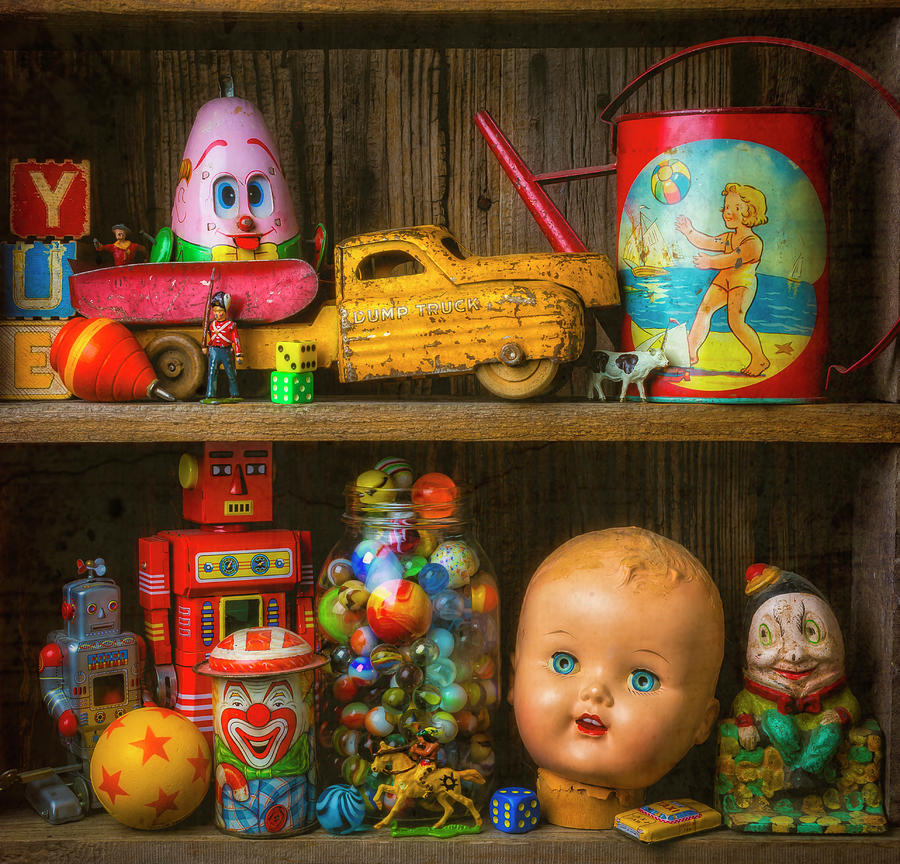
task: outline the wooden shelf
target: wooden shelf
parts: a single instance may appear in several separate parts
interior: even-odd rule
[[[604,13],[611,12],[659,12],[747,10],[747,4],[738,0],[723,3],[718,0],[336,0],[215,0],[119,0],[115,4],[98,0],[0,0],[0,14],[32,16],[70,16],[103,15],[109,17],[155,14],[223,15],[233,19],[241,16],[306,15],[349,16],[371,14],[480,15]],[[898,0],[758,0],[754,5],[755,12],[867,9],[875,10],[898,8]]]
[[[740,405],[570,402],[515,403],[492,401],[389,400],[385,399],[349,400],[327,398],[306,406],[281,406],[261,401],[211,407],[196,403],[161,404],[155,403],[100,404],[75,401],[22,402],[0,406],[0,441],[10,443],[88,443],[263,439],[285,441],[704,441],[839,443],[900,443],[900,406],[891,404]]]
[[[473,861],[488,864],[525,864],[553,860],[647,864],[649,848],[615,831],[582,831],[543,826],[525,835],[508,835],[488,826],[482,833],[444,841],[431,838],[392,839],[386,831],[338,838],[319,830],[292,838],[253,843],[223,834],[210,825],[193,825],[155,832],[142,832],[122,826],[105,813],[92,815],[83,821],[52,827],[28,810],[0,814],[0,859],[25,864],[29,862],[112,862],[123,864],[189,860],[194,864],[246,864],[248,853],[258,863],[291,861],[297,864],[364,860],[373,864],[398,861],[398,844],[402,845],[403,861],[413,864],[459,864]],[[900,848],[900,831],[865,837],[833,836],[826,838],[779,835],[758,836],[719,830],[653,847],[657,860],[672,864],[706,862],[789,860],[794,864],[886,864],[896,862]]]

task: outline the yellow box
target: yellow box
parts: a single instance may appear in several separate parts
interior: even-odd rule
[[[686,798],[678,800],[665,800],[623,812],[615,818],[615,827],[627,834],[643,842],[657,842],[718,827],[722,822],[721,814],[716,810],[695,800]]]

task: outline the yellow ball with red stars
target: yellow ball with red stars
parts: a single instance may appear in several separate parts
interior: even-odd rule
[[[210,783],[212,760],[209,744],[197,727],[178,712],[158,707],[146,707],[126,713],[112,722],[99,737],[91,759],[90,772],[93,789],[102,806],[118,821],[130,827],[149,830],[169,827],[190,815],[203,801]]]

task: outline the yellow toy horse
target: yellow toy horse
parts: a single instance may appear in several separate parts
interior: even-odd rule
[[[373,800],[379,807],[385,793],[390,792],[396,794],[396,801],[386,816],[373,827],[377,829],[389,825],[410,798],[436,804],[443,808],[443,814],[431,828],[438,829],[445,824],[453,811],[454,801],[462,804],[473,816],[478,827],[482,824],[482,818],[471,799],[462,794],[460,781],[465,780],[481,784],[485,782],[481,774],[473,769],[457,770],[447,767],[438,767],[433,764],[419,764],[407,755],[404,748],[392,748],[382,741],[372,764],[373,771],[391,774],[391,783],[381,784],[376,791]]]

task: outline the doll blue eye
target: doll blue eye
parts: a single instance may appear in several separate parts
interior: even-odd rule
[[[651,692],[659,688],[660,684],[658,677],[653,673],[648,670],[642,669],[636,669],[631,674],[629,682],[631,688],[635,691],[641,693],[646,693]]]
[[[250,210],[253,216],[266,216],[271,214],[273,210],[273,198],[270,185],[268,179],[261,175],[256,175],[249,180],[247,187]]]
[[[213,199],[215,214],[222,217],[232,216],[236,213],[238,205],[238,189],[236,180],[230,176],[226,175],[219,178],[214,182],[213,189]]]
[[[551,658],[550,665],[554,672],[563,675],[568,675],[577,671],[579,667],[578,659],[567,652],[560,651],[553,654]]]

